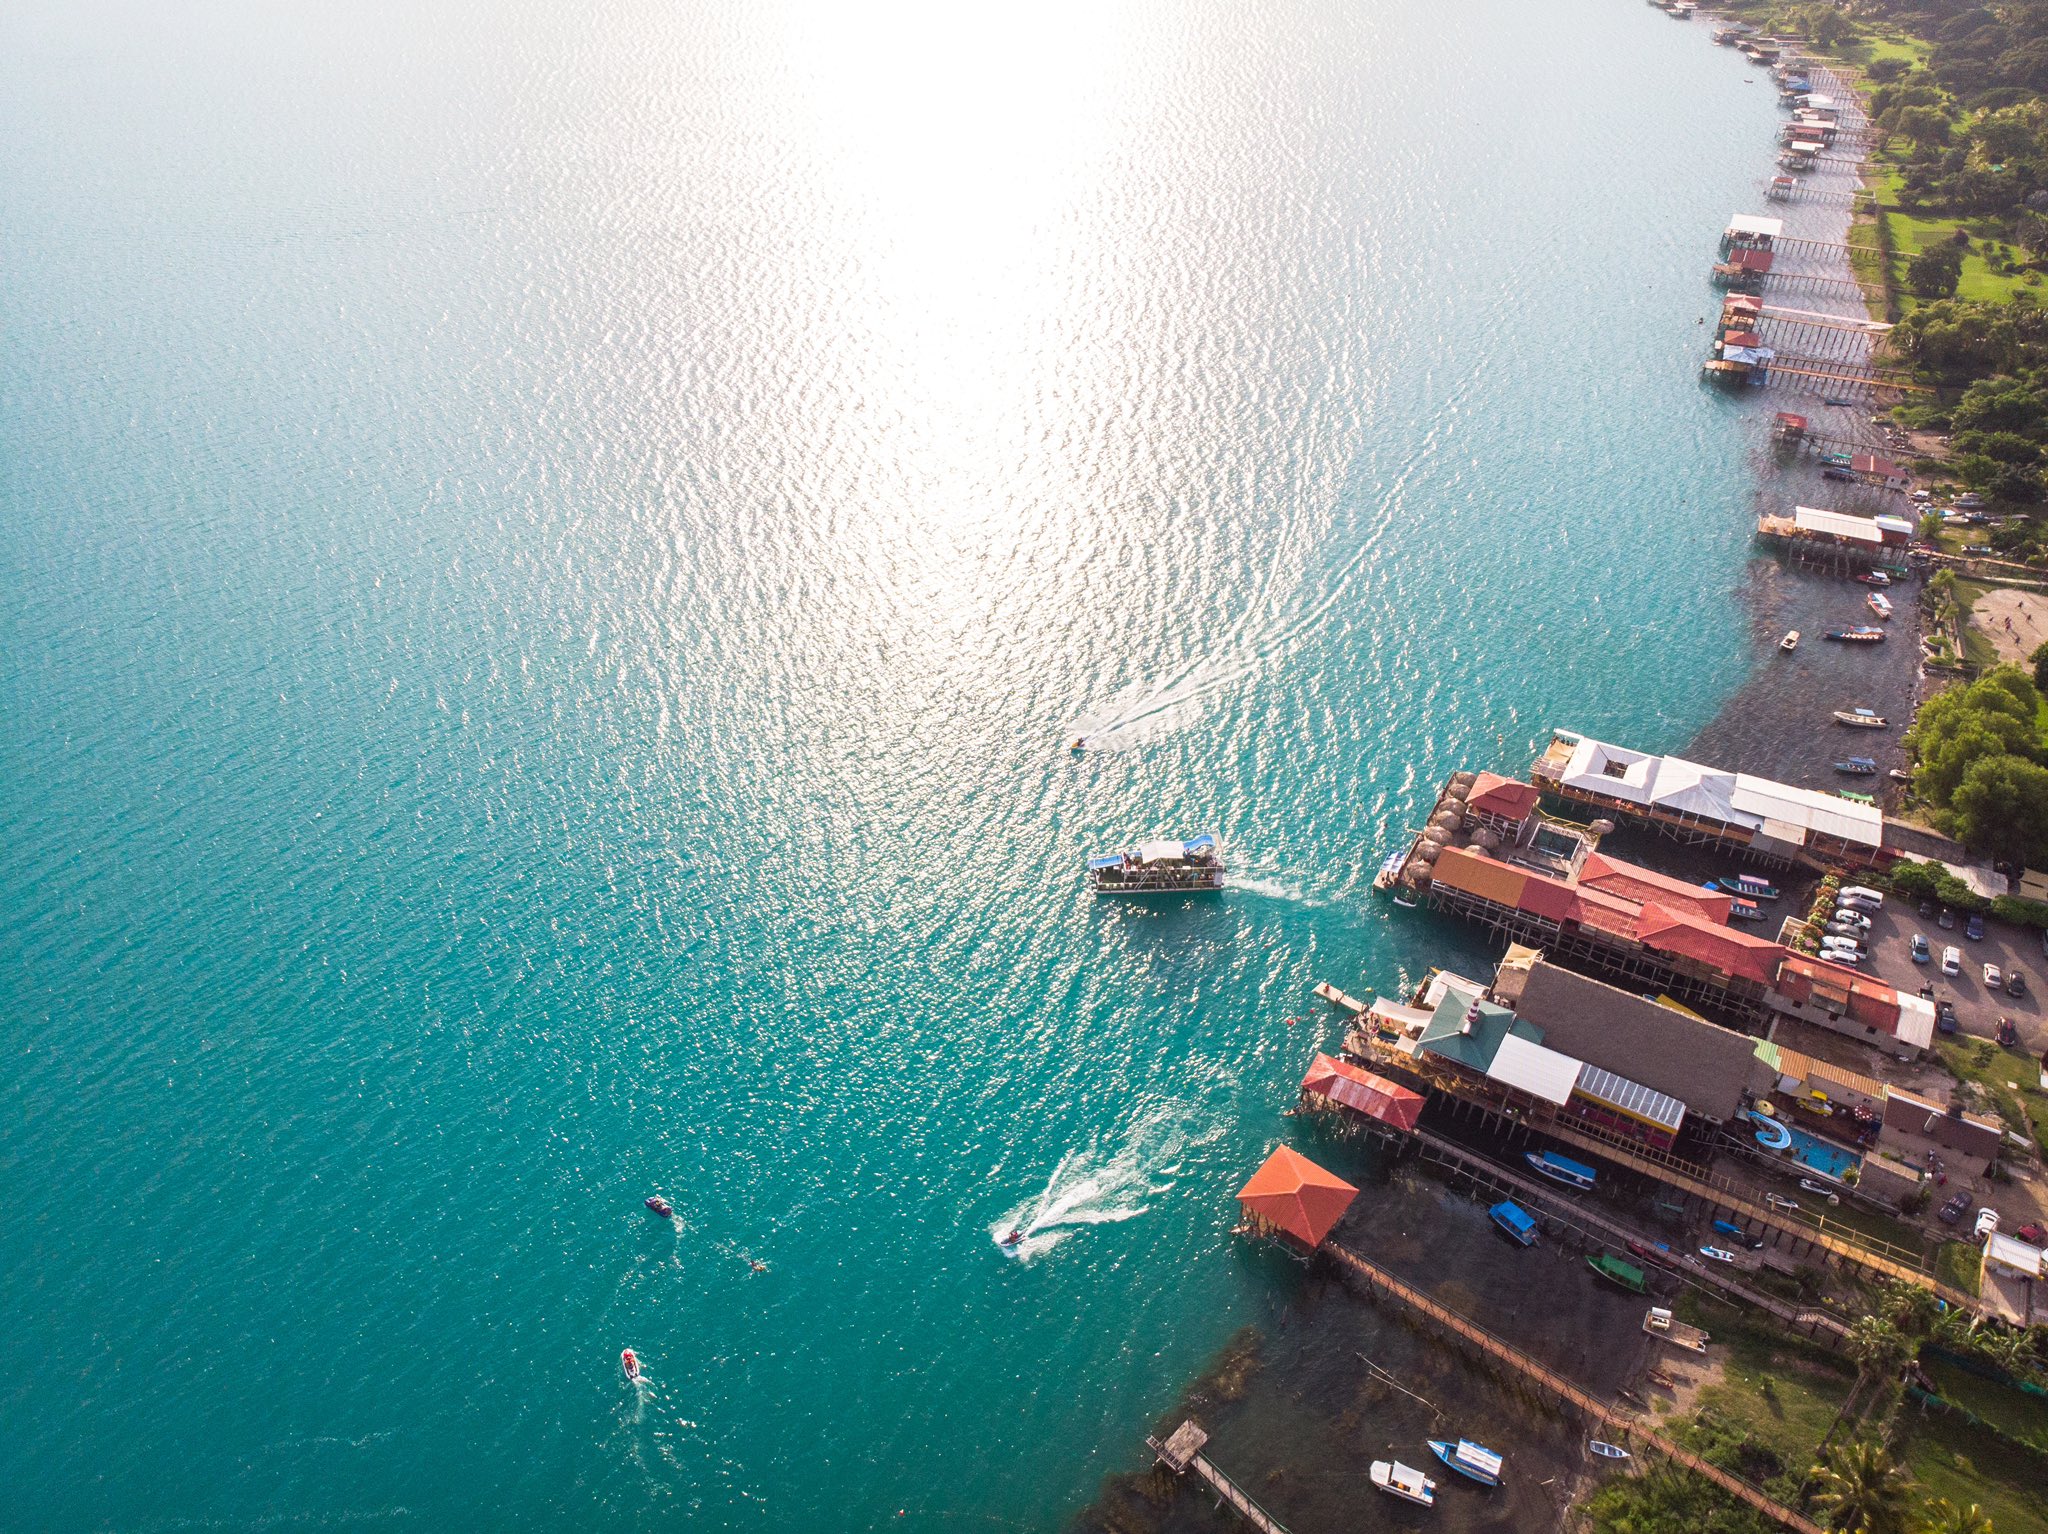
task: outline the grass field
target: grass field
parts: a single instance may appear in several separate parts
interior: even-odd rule
[[[1907,266],[1913,256],[1949,240],[1958,226],[1970,233],[1973,243],[1963,262],[1955,297],[1975,301],[2000,302],[2024,295],[2030,300],[2040,292],[2038,273],[2007,274],[1993,271],[1983,252],[1982,239],[2004,237],[1995,221],[1922,218],[1893,210],[1895,206],[1884,183],[1896,182],[1896,171],[1888,167],[1892,174],[1880,179],[1879,197],[1893,244],[1900,301],[1904,312],[1925,301],[1910,292],[1905,283]]]
[[[2034,1060],[1981,1039],[1958,1042],[1942,1040],[1937,1049],[1946,1067],[1959,1078],[1979,1084],[1999,1111],[2015,1129],[2025,1123],[2039,1150],[2048,1154],[2048,1102],[2038,1089],[2039,1068]]]

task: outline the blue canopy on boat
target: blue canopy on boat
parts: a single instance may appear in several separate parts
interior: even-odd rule
[[[1123,854],[1115,854],[1088,859],[1087,868],[1092,871],[1119,867],[1123,861]]]
[[[1497,1222],[1525,1235],[1536,1228],[1536,1222],[1532,1216],[1511,1201],[1504,1201],[1493,1206],[1488,1213]]]
[[[1199,851],[1215,848],[1217,838],[1211,833],[1202,833],[1184,844],[1184,850],[1189,856]]]

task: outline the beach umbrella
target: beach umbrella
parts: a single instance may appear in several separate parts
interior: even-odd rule
[[[1429,823],[1431,827],[1436,828],[1448,829],[1455,828],[1459,823],[1460,817],[1450,809],[1446,808],[1438,811],[1431,818]]]
[[[1439,849],[1448,843],[1451,838],[1448,831],[1440,827],[1433,827],[1424,833],[1421,839],[1425,845]]]

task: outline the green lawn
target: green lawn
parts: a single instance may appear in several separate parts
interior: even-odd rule
[[[1973,1243],[1962,1241],[1947,1241],[1939,1247],[1936,1254],[1935,1275],[1937,1279],[1953,1288],[1973,1296],[1979,1294],[1981,1278],[1981,1264],[1979,1250]]]
[[[1925,1366],[1939,1396],[1967,1409],[2003,1432],[2048,1455],[2048,1402],[2007,1385],[1977,1376],[1940,1359],[1931,1357]]]
[[[1992,1520],[1996,1534],[2019,1534],[2048,1527],[2048,1480],[2037,1457],[1992,1440],[1958,1419],[1932,1414],[1921,1417],[1908,1406],[1902,1419],[1909,1425],[1903,1458],[1928,1498],[1946,1498],[1960,1507],[1975,1502]]]
[[[1944,1065],[1959,1078],[1980,1084],[1999,1112],[2016,1129],[2025,1124],[2040,1151],[2048,1155],[2048,1102],[2039,1090],[2039,1066],[2029,1056],[1999,1047],[1987,1040],[1940,1041],[1937,1048]]]
[[[1889,28],[1873,28],[1850,42],[1842,51],[1845,57],[1865,67],[1884,59],[1900,59],[1910,68],[1924,67],[1931,51],[1930,43]]]
[[[1964,300],[2001,302],[2023,295],[2030,299],[2040,295],[2039,274],[2024,272],[2016,275],[1994,272],[1986,261],[1981,240],[2004,238],[1994,221],[1923,218],[1895,211],[1896,172],[1887,167],[1888,174],[1879,178],[1879,197],[1884,206],[1895,255],[1901,309],[1909,311],[1920,301],[1905,285],[1907,263],[1920,252],[1949,240],[1959,225],[1969,233],[1974,243],[1963,260],[1956,297]]]

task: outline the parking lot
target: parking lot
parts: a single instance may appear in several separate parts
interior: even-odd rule
[[[1956,912],[1952,929],[1941,929],[1936,914],[1921,918],[1914,903],[1899,896],[1887,896],[1883,910],[1872,915],[1867,971],[1911,995],[1930,982],[1935,1000],[1953,1002],[1962,1034],[1991,1039],[2000,1016],[2011,1017],[2019,1029],[2023,1048],[2037,1056],[2048,1043],[2048,1009],[2043,1008],[2041,992],[2048,984],[2048,961],[2044,961],[2039,932],[1987,919],[1984,939],[1973,942],[1965,937],[1966,915]],[[2004,977],[2016,966],[2026,975],[2027,993],[2018,998],[1986,991],[1981,972],[1986,962],[1997,965]],[[1961,952],[1961,972],[1952,978],[1940,973],[1942,950],[1951,944]],[[1930,948],[1930,963],[1918,966],[1911,961],[1910,940],[1913,933],[1925,934]]]

